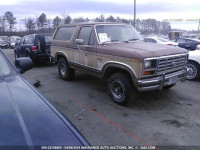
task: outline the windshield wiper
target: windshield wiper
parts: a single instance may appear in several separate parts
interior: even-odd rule
[[[113,42],[118,42],[120,40],[112,40],[110,41],[105,41],[101,43],[103,44]]]

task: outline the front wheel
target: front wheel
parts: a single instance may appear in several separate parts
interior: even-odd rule
[[[188,70],[187,74],[186,79],[191,80],[195,80],[199,78],[200,78],[200,65],[195,62],[191,61],[189,61],[187,65],[187,70]]]
[[[133,90],[132,86],[132,82],[131,81],[127,75],[123,73],[116,73],[114,74],[109,78],[108,83],[108,90],[111,97],[114,102],[120,105],[126,105],[131,97],[131,92],[134,92],[130,90]]]
[[[75,74],[75,70],[69,67],[67,60],[65,58],[61,58],[60,60],[59,58],[58,65],[58,71],[60,78],[62,78],[64,80],[72,80],[74,78]]]

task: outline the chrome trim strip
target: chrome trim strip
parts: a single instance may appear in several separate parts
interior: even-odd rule
[[[189,53],[184,53],[182,54],[178,54],[165,56],[155,57],[148,58],[144,58],[142,71],[141,76],[142,77],[152,77],[158,74],[158,70],[159,64],[160,59],[174,57],[183,56],[187,56],[188,58]],[[157,60],[157,63],[155,73],[151,75],[145,75],[147,76],[143,75],[143,74],[145,70],[144,66],[144,62],[149,60]]]
[[[160,59],[164,58],[173,57],[179,56],[190,55],[187,53],[183,53],[185,54],[178,54],[165,56],[156,57],[146,58],[143,60],[149,60],[156,59]]]
[[[182,69],[184,70],[180,70],[180,71],[168,74],[163,74],[157,77],[148,79],[138,80],[138,86],[137,86],[139,91],[146,91],[159,89],[159,90],[163,89],[163,87],[168,85],[168,81],[171,77],[178,76],[178,80],[176,81],[181,80],[183,82],[185,81],[185,77],[187,72],[186,69]]]
[[[61,51],[57,51],[55,55],[56,57],[56,62],[57,60],[57,54],[60,53],[65,55],[63,56],[67,56],[66,57],[70,63],[71,63],[83,66],[89,68],[90,68],[97,71],[102,73],[104,66],[110,63],[112,63],[122,65],[128,67],[132,72],[137,79],[138,77],[135,71],[135,70],[128,65],[127,64],[114,61],[109,61],[104,63],[102,68],[100,69],[98,69],[94,67],[89,66],[82,64],[76,63],[72,61],[69,60],[67,55],[63,52]]]
[[[72,64],[73,64],[85,67],[85,68],[89,68],[93,70],[96,70],[98,72],[102,72],[102,70],[100,70],[94,67],[88,66],[83,64],[77,63],[70,61],[68,61]]]

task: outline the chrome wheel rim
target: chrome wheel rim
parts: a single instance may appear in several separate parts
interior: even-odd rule
[[[63,62],[60,66],[61,75],[64,76],[65,76],[66,72],[66,67],[64,63]]]
[[[112,94],[116,101],[122,101],[125,94],[125,87],[124,86],[120,81],[116,80],[114,81],[112,81],[110,85],[111,94]]]
[[[189,79],[194,79],[196,77],[197,73],[197,68],[192,64],[188,64],[187,66],[187,70],[188,70],[186,78]]]

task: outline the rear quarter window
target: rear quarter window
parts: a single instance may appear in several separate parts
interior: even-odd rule
[[[54,40],[69,41],[71,38],[75,29],[75,26],[70,26],[72,27],[62,27],[58,28],[58,29],[54,37]]]

